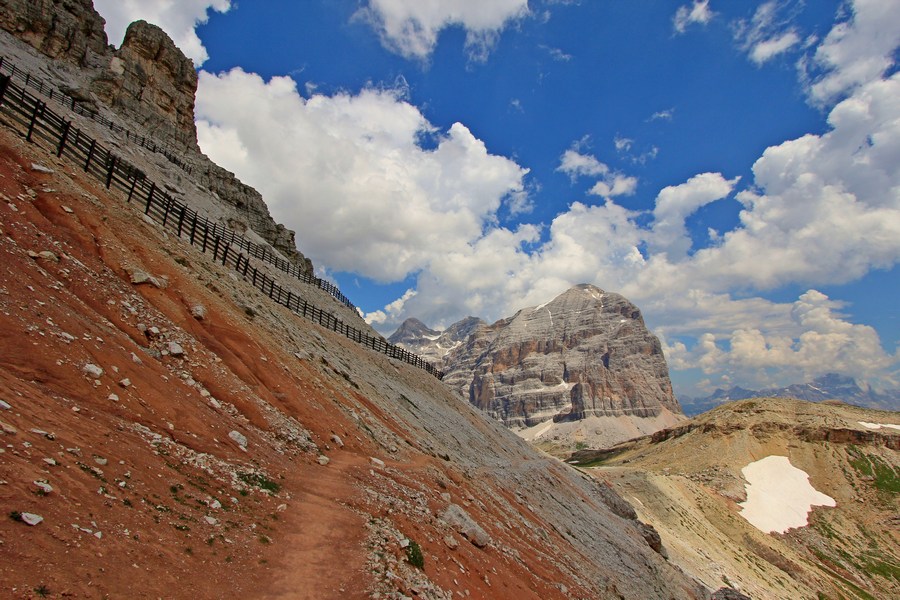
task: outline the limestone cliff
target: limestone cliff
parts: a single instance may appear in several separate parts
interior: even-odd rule
[[[469,318],[465,330],[471,333],[463,342],[455,343],[443,356],[444,381],[471,403],[511,427],[529,427],[552,419],[557,422],[581,420],[590,417],[619,417],[652,418],[666,412],[680,414],[682,410],[674,397],[665,359],[658,339],[647,330],[638,308],[619,294],[605,292],[591,285],[578,285],[546,304],[521,310],[514,316],[491,325]],[[418,352],[428,353],[428,339],[447,348],[451,340],[446,333],[439,337],[431,336],[398,340]],[[459,331],[459,323],[447,330]]]
[[[91,0],[0,0],[0,28],[10,32],[49,57],[78,66],[84,66],[92,54],[104,54],[107,50],[107,37],[104,30],[105,21],[93,8]]]

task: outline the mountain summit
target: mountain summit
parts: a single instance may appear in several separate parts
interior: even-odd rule
[[[575,285],[548,303],[520,310],[515,315],[490,325],[470,317],[435,338],[434,332],[410,340],[409,331],[425,331],[407,322],[390,339],[432,359],[443,358],[444,379],[459,395],[509,427],[522,430],[539,426],[539,431],[523,432],[526,438],[572,437],[574,441],[613,443],[675,423],[682,411],[674,396],[660,342],[646,327],[639,309],[624,297],[587,284]],[[471,332],[463,341],[460,332]]]

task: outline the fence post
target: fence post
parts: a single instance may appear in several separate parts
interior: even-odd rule
[[[127,198],[127,202],[130,203],[138,180],[137,172],[133,171],[131,175],[132,176],[132,180],[131,184]]]
[[[35,125],[39,115],[43,115],[45,104],[39,100],[36,104],[30,120],[28,131],[26,136],[26,140],[30,142],[32,141],[31,137],[34,130]]]
[[[71,121],[65,121],[62,133],[60,139],[57,151],[57,157],[61,157],[66,145],[70,131],[72,123]]]
[[[84,167],[84,171],[87,172],[95,150],[96,144],[96,140],[92,138],[88,153],[85,163]]]
[[[197,222],[197,214],[198,213],[194,212],[192,217],[190,237],[190,243],[193,247],[194,244]]]
[[[186,207],[182,203],[177,226],[177,235],[180,239],[182,233],[182,229]]]
[[[162,222],[162,226],[165,227],[167,222],[168,215],[170,211],[172,200],[168,195],[164,195],[165,200],[165,206],[163,218]]]
[[[156,186],[155,182],[151,183],[151,187],[147,197],[146,207],[144,213],[149,214],[150,209],[153,197],[156,190]]]
[[[117,162],[118,158],[114,155],[108,155],[112,158],[110,159],[108,168],[106,182],[106,187],[108,190],[111,186],[113,175]]]
[[[2,104],[4,98],[9,86],[11,80],[11,76],[0,75],[0,104]]]

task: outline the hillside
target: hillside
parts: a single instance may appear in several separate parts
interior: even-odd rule
[[[4,597],[267,598],[707,598],[708,590],[665,560],[652,529],[639,522],[609,487],[534,451],[510,432],[457,398],[435,376],[300,317],[270,300],[243,274],[227,267],[152,219],[66,157],[56,158],[56,146],[36,136],[30,144],[6,102],[0,109],[0,331],[0,498],[8,516],[0,522],[0,582]],[[116,128],[65,112],[84,135],[115,149],[157,183],[192,205],[236,222],[242,232],[255,223],[276,227],[258,210],[253,218],[212,191],[213,170],[183,172],[159,153],[133,144],[121,130],[150,133],[107,108],[103,111]],[[286,277],[253,258],[252,263],[314,306],[361,330],[367,327],[355,312],[317,287]],[[77,76],[0,33],[3,45],[47,78]],[[258,235],[278,248],[286,236]],[[63,112],[65,108],[48,99],[48,109]]]
[[[897,510],[900,481],[900,413],[871,410],[837,403],[818,404],[770,397],[726,404],[679,426],[608,450],[577,452],[572,461],[612,486],[634,506],[640,518],[655,526],[672,562],[708,585],[729,584],[754,598],[788,599],[809,598],[891,598],[900,596],[900,531]],[[793,467],[806,473],[811,487],[834,500],[835,507],[816,506],[808,516],[809,526],[793,526],[783,533],[765,533],[740,514],[747,506],[748,465],[772,457],[785,457]],[[766,504],[769,518],[788,510],[792,498],[791,485],[782,483]]]

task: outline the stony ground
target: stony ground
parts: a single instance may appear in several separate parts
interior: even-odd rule
[[[5,513],[0,521],[0,588],[4,597],[143,598],[594,598],[705,598],[705,590],[649,548],[645,529],[620,509],[608,488],[534,451],[512,434],[456,399],[439,381],[420,370],[383,357],[288,313],[187,245],[161,231],[72,166],[0,128],[0,501]]]

